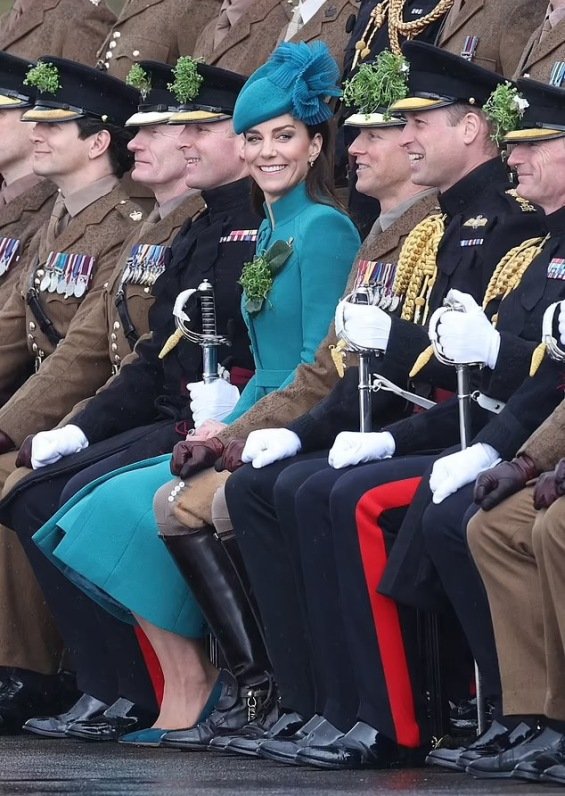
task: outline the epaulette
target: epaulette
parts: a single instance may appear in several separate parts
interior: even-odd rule
[[[121,199],[116,206],[116,210],[124,217],[136,222],[142,221],[144,218],[144,213],[134,201],[127,199]]]
[[[537,211],[536,207],[527,200],[518,194],[516,189],[513,188],[506,191],[506,195],[515,200],[515,201],[519,206],[522,212],[528,213]]]

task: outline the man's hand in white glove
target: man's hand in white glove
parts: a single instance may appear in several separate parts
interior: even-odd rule
[[[560,345],[565,348],[565,301],[561,301],[560,304],[558,318],[558,327],[560,339]]]
[[[252,463],[253,467],[258,469],[280,460],[292,457],[300,452],[302,446],[299,437],[292,431],[282,428],[262,429],[251,432],[248,437],[241,457],[243,462]]]
[[[482,443],[476,443],[465,450],[456,452],[439,459],[434,463],[430,477],[429,483],[433,496],[433,503],[438,504],[467,484],[474,482],[479,473],[490,468],[501,461],[499,454],[492,446]]]
[[[197,430],[207,419],[222,421],[224,417],[230,414],[239,399],[240,395],[238,388],[221,377],[207,384],[202,381],[187,384],[187,389],[190,394],[190,405],[194,426]]]
[[[342,300],[336,309],[335,322],[336,332],[339,336],[340,332],[346,336],[348,340],[357,345],[368,348],[377,349],[382,351],[386,350],[391,328],[391,317],[384,311],[376,306],[363,304],[355,304],[348,301]]]
[[[465,307],[465,311],[447,310],[441,308],[435,311],[431,317],[429,328],[432,336],[434,328],[439,345],[446,357],[456,363],[483,363],[491,369],[495,368],[500,346],[500,334],[492,325],[481,308],[470,295],[456,290],[451,290],[446,298],[455,300]]]
[[[55,429],[38,433],[32,438],[31,459],[32,468],[37,469],[56,462],[65,456],[77,453],[89,446],[89,442],[81,429],[77,426],[71,424]]]
[[[339,432],[328,455],[328,462],[334,469],[339,469],[364,462],[374,461],[392,457],[395,451],[395,440],[389,432],[366,433],[358,432]]]

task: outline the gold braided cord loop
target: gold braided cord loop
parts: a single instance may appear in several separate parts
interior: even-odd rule
[[[403,22],[403,12],[405,0],[381,0],[370,13],[368,23],[361,38],[355,45],[356,50],[352,66],[353,70],[358,64],[359,60],[363,60],[370,55],[372,41],[388,19],[388,31],[391,51],[397,55],[401,55],[401,44],[400,37],[411,39],[422,33],[425,29],[443,16],[453,5],[454,0],[440,0],[431,12],[416,20],[408,22]]]
[[[403,319],[423,324],[427,319],[429,297],[436,279],[437,271],[436,263],[438,248],[445,231],[445,222],[446,216],[442,214],[434,214],[425,219],[416,226],[407,237],[400,252],[393,289],[394,294],[405,298],[401,316]]]
[[[491,277],[482,302],[483,309],[486,309],[491,300],[502,299],[518,286],[526,270],[541,251],[549,236],[529,239],[512,249],[501,259]]]

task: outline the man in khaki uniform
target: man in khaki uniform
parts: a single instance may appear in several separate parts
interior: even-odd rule
[[[551,0],[547,8],[546,16],[543,22],[531,36],[524,49],[516,71],[516,77],[524,76],[559,87],[564,84],[565,76],[565,0]]]
[[[137,0],[126,0],[116,22],[98,49],[96,54],[99,68],[105,68],[113,75],[121,79],[125,79],[133,62],[141,60],[154,60],[174,65],[180,55],[192,55],[196,39],[207,22],[218,14],[221,0]],[[102,41],[100,36],[96,42]]]
[[[86,323],[93,307],[100,301],[104,283],[111,278],[117,256],[127,235],[141,222],[142,214],[128,199],[119,185],[119,176],[131,164],[123,124],[136,108],[137,91],[94,69],[64,59],[52,58],[49,65],[43,63],[29,71],[28,78],[39,89],[35,106],[25,112],[23,119],[36,125],[22,124],[22,134],[31,134],[34,146],[33,163],[35,174],[50,178],[60,189],[52,215],[33,238],[19,278],[0,313],[0,391],[3,403],[0,409],[0,481],[14,468],[17,448],[28,434],[53,426],[82,398],[93,393],[110,375],[111,369],[107,354],[105,329],[94,332]]]
[[[2,307],[18,277],[21,263],[25,262],[30,241],[33,236],[50,215],[56,189],[55,185],[33,173],[33,149],[31,140],[20,123],[23,112],[34,104],[35,90],[23,84],[29,65],[28,61],[0,52],[0,135],[2,142],[0,153],[0,172],[3,176],[3,182],[0,188],[0,308]]]
[[[23,58],[36,59],[44,53],[67,58],[91,65],[95,63],[97,48],[116,18],[104,0],[15,0],[12,9],[0,17],[0,49]]]
[[[485,68],[494,70],[510,78],[514,75],[522,52],[532,32],[543,20],[548,0],[455,0],[446,20],[437,42],[438,46],[469,59]]]
[[[309,42],[320,39],[326,42],[341,69],[343,65],[344,53],[349,36],[346,29],[348,20],[357,10],[357,5],[351,0],[321,0],[314,4],[315,12],[308,11],[296,0],[236,0],[230,3],[226,0],[218,17],[208,23],[197,39],[194,49],[194,56],[203,58],[205,62],[248,75],[265,62],[280,41],[285,40]]]

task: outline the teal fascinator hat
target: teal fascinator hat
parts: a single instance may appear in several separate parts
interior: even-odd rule
[[[310,126],[329,120],[334,115],[328,103],[330,99],[341,95],[339,84],[340,75],[338,66],[325,43],[318,41],[311,44],[285,42],[276,49],[267,62],[250,76],[239,95],[234,109],[233,120],[235,132],[239,134],[264,121],[289,113],[296,119]]]

